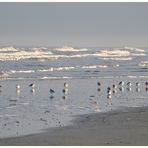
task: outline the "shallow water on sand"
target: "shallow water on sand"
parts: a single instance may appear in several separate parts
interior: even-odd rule
[[[148,89],[145,84],[148,79],[144,78],[133,78],[121,77],[123,78],[89,79],[80,79],[58,80],[1,80],[0,97],[0,138],[25,135],[40,132],[44,129],[52,127],[56,127],[65,126],[72,123],[71,121],[75,115],[79,115],[91,113],[96,113],[107,112],[113,110],[123,109],[129,107],[141,107],[148,106]],[[121,80],[125,82],[124,86],[119,88],[118,84]],[[63,93],[64,86],[64,82],[66,82],[70,85],[65,90]],[[30,88],[29,84],[33,82],[36,85],[34,89]],[[130,81],[132,83],[132,87],[127,87],[126,83]],[[117,87],[114,91],[112,88],[113,83],[117,85]],[[107,94],[107,88],[111,86],[111,92]],[[20,85],[20,90],[16,90],[16,84]],[[53,89],[56,93],[51,94],[49,89]],[[97,86],[97,82],[101,82],[101,86]],[[136,82],[140,82],[140,86],[136,86]]]

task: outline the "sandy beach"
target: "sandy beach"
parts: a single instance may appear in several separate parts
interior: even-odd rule
[[[148,145],[148,117],[147,119],[148,113],[148,108],[137,108],[135,109],[131,109],[127,111],[112,112],[108,113],[98,114],[91,114],[80,116],[75,120],[73,125],[61,128],[55,128],[47,130],[46,129],[43,133],[30,135],[21,137],[13,138],[0,139],[0,145],[36,145],[90,145]]]
[[[147,115],[148,115],[147,88],[144,83],[148,80],[144,78],[128,78],[127,77],[120,79],[111,78],[99,79],[80,79],[58,80],[26,80],[28,81],[20,80],[8,80],[1,81],[2,87],[0,96],[1,106],[1,110],[0,119],[1,123],[0,128],[1,132],[0,137],[0,145],[73,145],[147,145],[148,132]],[[128,86],[118,87],[114,90],[112,89],[109,94],[106,90],[114,84],[118,85],[121,80],[127,83],[129,80],[133,85],[129,88]],[[63,92],[64,82],[68,83],[67,93]],[[17,92],[15,87],[18,83],[20,86],[20,92]],[[29,86],[32,82],[35,84],[35,88],[30,88]],[[55,93],[50,93],[49,89],[53,89]],[[138,81],[140,86],[135,86]],[[100,81],[101,86],[96,85]]]

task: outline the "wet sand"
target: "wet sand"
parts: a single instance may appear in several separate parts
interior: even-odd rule
[[[35,145],[33,146],[42,145],[148,145],[148,108],[144,107],[146,108],[137,108],[116,112],[90,114],[81,116],[78,116],[75,121],[74,119],[73,125],[65,127],[58,128],[54,128],[47,130],[43,131],[43,133],[13,138],[0,139],[0,145]]]

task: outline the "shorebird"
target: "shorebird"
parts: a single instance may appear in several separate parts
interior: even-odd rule
[[[52,89],[50,89],[50,92],[51,94],[54,93],[56,92]]]
[[[113,89],[116,89],[118,87],[114,84],[112,85]]]
[[[35,84],[33,83],[32,82],[29,86],[33,88],[35,87]]]
[[[137,81],[136,86],[140,86],[140,83],[138,82]]]
[[[96,84],[99,86],[101,86],[101,83],[99,82]]]
[[[145,85],[148,86],[148,82],[145,82]]]
[[[20,85],[18,84],[16,84],[16,89],[20,89]]]
[[[118,83],[120,84],[118,85],[123,86],[124,84],[124,82],[122,81]]]
[[[68,87],[68,83],[65,82],[64,85],[65,89],[66,88]]]
[[[66,89],[65,87],[63,90],[63,94],[64,92],[66,94],[68,91],[67,87]]]
[[[132,84],[133,83],[129,82],[128,81],[127,86],[132,86]]]
[[[107,92],[111,91],[111,88],[109,87],[107,87]]]

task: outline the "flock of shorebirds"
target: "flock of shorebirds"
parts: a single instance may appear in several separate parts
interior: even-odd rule
[[[126,86],[128,91],[131,91],[131,86],[134,85],[135,85],[138,92],[140,85],[140,84],[141,83],[137,82],[134,84],[130,83],[132,82],[127,82],[126,85],[124,81],[121,81],[117,84],[112,84],[112,86],[108,86],[107,89],[107,98],[111,98],[112,94],[116,92],[117,92],[117,88],[119,88],[120,91],[123,91],[124,90],[123,86]],[[64,87],[62,91],[64,95],[63,98],[64,99],[68,98],[67,97],[68,91],[68,86],[69,86],[67,82],[65,82],[64,85]],[[30,89],[31,87],[31,92],[35,92],[35,83],[30,83],[32,84],[29,84]],[[51,89],[49,90],[50,96],[51,99],[55,97],[54,96],[55,90]],[[16,84],[16,91],[19,92],[20,92],[21,88],[22,87],[18,84]],[[97,85],[99,86],[98,91],[102,90],[100,88],[102,84],[100,83],[102,82],[98,82]],[[146,89],[148,92],[148,82],[145,82]],[[1,89],[2,85],[0,85],[0,87]]]
[[[68,83],[65,82],[64,85],[64,87],[62,91],[64,94],[63,99],[66,99],[67,98],[68,90],[68,85],[69,87]],[[34,93],[35,91],[35,83],[30,83],[32,84],[29,84],[30,89],[31,87],[31,92]],[[19,94],[21,89],[21,85],[20,84],[16,84],[16,90],[17,94]],[[55,92],[55,90],[51,89],[49,90],[50,96],[51,99],[55,97],[53,95]],[[0,88],[2,88],[2,85],[0,85]]]
[[[108,86],[107,89],[107,98],[111,98],[112,94],[113,93],[117,92],[117,88],[119,88],[120,91],[123,91],[123,87],[124,85],[127,86],[127,90],[130,91],[131,91],[131,86],[134,85],[130,82],[127,82],[127,84],[124,83],[124,81],[122,81],[117,84],[113,84],[112,86]],[[141,83],[137,82],[135,83],[136,89],[136,91],[139,91],[140,89],[139,90],[140,84]],[[147,92],[148,90],[148,82],[145,82],[146,90]],[[99,82],[97,83],[99,87],[102,85],[101,84],[100,82]],[[99,92],[100,90],[100,88],[98,90]]]

